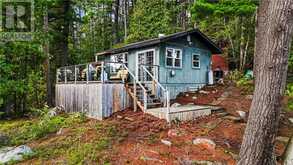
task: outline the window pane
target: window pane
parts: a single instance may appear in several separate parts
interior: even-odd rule
[[[172,57],[173,51],[172,49],[167,49],[167,57]]]
[[[199,67],[199,62],[198,61],[194,61],[193,63],[193,67]]]
[[[176,58],[181,58],[181,51],[177,50],[175,51],[176,55]]]
[[[181,60],[179,59],[175,59],[175,67],[181,67]]]
[[[173,66],[173,60],[174,59],[170,58],[165,59],[167,60],[166,63],[167,66]]]
[[[193,55],[193,59],[194,61],[198,61],[199,59],[199,55]]]

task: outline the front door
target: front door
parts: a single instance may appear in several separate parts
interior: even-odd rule
[[[155,64],[155,50],[151,49],[153,50],[148,50],[140,52],[138,52],[137,57],[137,73],[139,80],[139,81],[146,82],[151,81],[152,79],[142,68],[143,65],[155,78],[157,75],[157,70],[158,70],[154,64]]]

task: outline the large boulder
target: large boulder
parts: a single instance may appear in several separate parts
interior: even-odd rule
[[[196,138],[193,140],[193,144],[196,145],[202,146],[203,147],[209,150],[215,150],[216,146],[215,142],[212,140],[208,138],[207,138],[199,137],[201,138]]]
[[[33,153],[30,147],[23,145],[21,146],[13,148],[15,147],[7,147],[0,150],[0,164],[4,164],[9,162],[10,161],[18,161],[22,160],[24,155],[28,155]]]

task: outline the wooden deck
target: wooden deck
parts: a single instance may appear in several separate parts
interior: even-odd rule
[[[189,105],[185,105],[183,106],[175,107],[171,107],[169,117],[170,121],[174,120],[185,121],[193,120],[199,117],[207,116],[212,114],[212,112],[213,108],[209,106],[205,106]],[[167,109],[165,108],[155,108],[153,109],[147,109],[146,112],[147,113],[161,119],[166,119],[167,121]]]

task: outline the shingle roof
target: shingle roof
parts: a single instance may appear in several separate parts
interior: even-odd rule
[[[221,54],[222,52],[222,50],[212,41],[198,29],[194,29],[192,30],[181,32],[176,33],[162,37],[147,40],[129,44],[125,46],[120,48],[112,49],[99,53],[95,54],[98,55],[107,55],[121,53],[129,51],[135,49],[147,47],[156,45],[170,40],[185,36],[190,35],[194,35],[208,47],[213,54]]]

